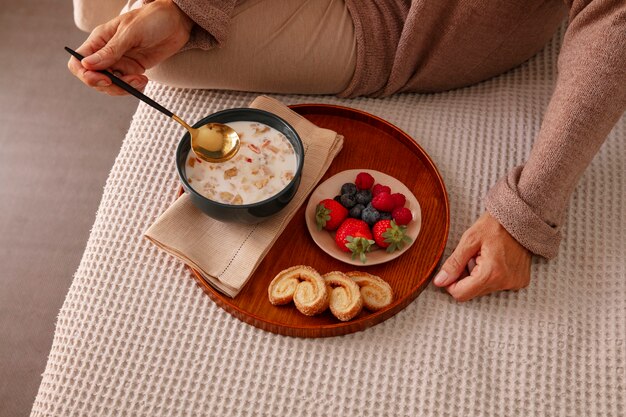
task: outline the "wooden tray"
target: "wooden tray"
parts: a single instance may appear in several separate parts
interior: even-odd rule
[[[306,201],[298,211],[241,292],[234,300],[217,291],[192,269],[195,280],[216,304],[240,320],[264,330],[284,335],[300,337],[325,337],[342,335],[366,329],[391,317],[403,309],[419,295],[428,282],[442,256],[448,236],[450,220],[448,198],[442,178],[427,153],[405,133],[391,124],[373,115],[346,107],[317,104],[302,104],[289,107],[318,126],[334,130],[344,136],[344,146],[321,181],[343,170],[365,168],[377,170],[388,174],[403,182],[414,194],[420,203],[422,212],[422,227],[416,241],[408,251],[395,260],[379,265],[358,267],[346,264],[332,258],[315,245],[307,229],[304,216]],[[328,311],[316,317],[303,316],[292,304],[284,306],[273,306],[268,302],[267,290],[269,283],[278,272],[296,264],[310,265],[320,272],[362,270],[379,276],[389,282],[394,292],[394,302],[386,308],[374,313],[365,310],[350,322],[341,322]]]

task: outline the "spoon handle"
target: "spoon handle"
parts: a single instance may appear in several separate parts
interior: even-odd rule
[[[155,101],[145,95],[122,80],[110,72],[105,70],[97,70],[96,72],[100,73],[108,77],[112,82],[114,84],[126,91],[157,110],[161,112],[169,117],[173,117],[175,115],[173,113]],[[80,61],[84,58],[82,55],[71,49],[65,46],[65,50]]]

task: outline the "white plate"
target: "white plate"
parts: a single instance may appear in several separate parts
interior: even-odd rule
[[[364,169],[354,169],[340,172],[325,181],[314,190],[309,199],[305,213],[307,227],[315,243],[325,252],[336,259],[349,264],[363,266],[379,264],[390,261],[398,257],[408,250],[415,241],[421,228],[421,212],[419,203],[413,194],[403,183],[392,177],[379,171]],[[367,260],[364,265],[359,258],[352,259],[352,254],[340,250],[334,241],[335,233],[325,230],[317,230],[315,218],[315,210],[318,203],[322,200],[328,198],[332,199],[340,193],[341,187],[344,183],[353,183],[359,172],[366,172],[374,177],[376,183],[390,186],[392,193],[402,193],[406,198],[405,206],[411,211],[413,219],[407,226],[407,235],[411,238],[411,242],[406,244],[402,250],[389,253],[382,249],[377,247],[366,254]]]

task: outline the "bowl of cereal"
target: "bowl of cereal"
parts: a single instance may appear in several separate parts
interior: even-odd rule
[[[194,128],[209,123],[223,123],[233,128],[240,137],[240,150],[232,159],[219,163],[210,163],[197,158],[191,149],[190,135],[186,133],[181,140],[176,151],[176,161],[178,174],[184,189],[189,194],[194,205],[209,216],[221,221],[252,224],[260,222],[277,213],[288,204],[296,193],[299,185],[304,161],[304,150],[302,142],[296,131],[284,120],[273,114],[262,110],[247,108],[235,108],[214,113],[196,123]]]

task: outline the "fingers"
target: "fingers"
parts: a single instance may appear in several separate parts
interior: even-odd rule
[[[455,300],[461,302],[502,290],[518,290],[527,286],[530,278],[530,273],[529,266],[526,271],[520,270],[518,274],[511,271],[497,259],[488,253],[484,256],[480,256],[476,258],[473,269],[471,266],[473,262],[470,260],[468,267],[470,274],[466,277],[454,282],[445,289]]]
[[[101,70],[110,68],[120,61],[126,52],[134,46],[138,42],[136,31],[128,30],[123,30],[120,26],[121,20],[118,18],[97,27],[83,44],[77,51],[85,56],[81,62],[84,67],[90,70]]]
[[[461,238],[459,244],[447,260],[434,280],[435,285],[446,288],[447,292],[458,301],[465,301],[497,291],[508,290],[518,290],[527,286],[530,281],[530,269],[532,254],[509,234],[499,222],[488,213],[484,213]]]
[[[113,36],[118,26],[117,19],[106,23],[95,28],[81,46],[76,49],[76,51],[85,57],[90,57],[97,51],[104,47]],[[83,74],[88,69],[93,70],[97,68],[88,68],[85,64],[85,59],[79,62],[78,60],[70,59],[70,63],[68,65],[70,71],[88,85],[93,87],[98,86],[105,86],[111,84],[105,75],[92,75],[90,79],[92,84],[87,83],[84,77],[78,76]],[[98,84],[97,81],[103,81]]]
[[[454,282],[445,289],[456,301],[461,302],[467,301],[480,296],[488,294],[491,291],[486,291],[481,285],[479,280],[471,276],[467,277],[467,278]]]
[[[68,68],[72,74],[82,81],[85,84],[91,87],[96,88],[108,87],[112,84],[109,78],[102,74],[96,73],[92,71],[89,71],[82,66],[80,62],[72,56],[68,62]]]
[[[127,38],[120,36],[114,36],[109,42],[100,49],[90,55],[85,57],[81,62],[84,67],[90,70],[102,70],[111,68],[119,62],[123,56],[130,48],[130,42]]]
[[[495,291],[491,284],[492,268],[487,260],[480,260],[472,270],[469,276],[452,283],[445,289],[456,301],[463,302]]]
[[[475,257],[480,250],[482,242],[470,228],[461,238],[459,243],[456,248],[440,269],[439,273],[435,277],[433,282],[436,286],[443,287],[447,286],[458,280],[466,269],[470,260]]]
[[[68,63],[68,67],[73,74],[85,84],[101,92],[115,96],[128,94],[126,91],[114,85],[108,77],[99,73],[85,69],[76,58],[72,57]],[[149,79],[144,75],[140,74],[124,75],[115,74],[121,79],[129,84],[138,90],[143,91]]]
[[[139,75],[145,73],[145,68],[135,60],[129,57],[125,56],[118,61],[107,69],[115,74],[119,73],[127,75]]]
[[[139,91],[143,91],[148,81],[147,77],[140,75],[138,76],[132,75],[128,76],[120,76],[118,77]],[[129,95],[126,91],[117,86],[112,84],[109,79],[109,84],[105,86],[95,86],[94,88],[99,91],[105,93],[109,95],[114,96]],[[91,71],[85,71],[85,78],[88,79],[90,78],[91,74],[95,74],[100,75]],[[88,81],[89,84],[93,81]]]
[[[494,235],[492,239],[486,239],[477,257],[469,260],[467,268],[470,273],[468,277],[463,277],[447,286],[446,291],[456,300],[460,302],[466,301],[498,291],[509,290],[518,290],[527,286],[530,281],[530,267],[531,255],[527,250],[518,248],[518,244],[510,245],[506,237]]]
[[[147,77],[140,75],[139,76],[133,75],[128,76],[120,76],[118,77],[136,89],[140,91],[144,90],[146,86],[148,81]],[[96,90],[113,96],[128,95],[129,93],[117,86],[111,83],[109,86],[103,87],[96,87]],[[92,73],[91,71],[87,71],[87,74]]]
[[[114,85],[107,76],[94,71],[100,69],[107,69],[114,73],[123,80],[139,90],[143,90],[148,82],[148,78],[143,75],[145,68],[135,60],[123,55],[131,44],[127,36],[123,36],[118,32],[119,20],[115,19],[98,27],[92,32],[84,43],[76,50],[86,58],[80,61],[72,57],[68,63],[68,69],[85,84],[109,95],[123,95],[127,94],[124,90]],[[98,61],[98,66],[88,63]],[[117,74],[126,74],[121,76]]]
[[[476,258],[471,258],[468,262],[467,268],[469,273],[471,274],[472,270],[476,267],[477,263],[476,262]]]
[[[144,89],[149,79],[144,75],[144,69],[139,64],[132,60],[123,58],[120,62],[116,63],[109,71],[113,72],[117,76],[138,89]],[[68,68],[73,74],[87,85],[94,88],[101,87],[107,87],[112,85],[111,81],[107,76],[97,72],[88,70],[76,59],[73,56],[68,63]],[[112,86],[121,91],[118,87]]]

